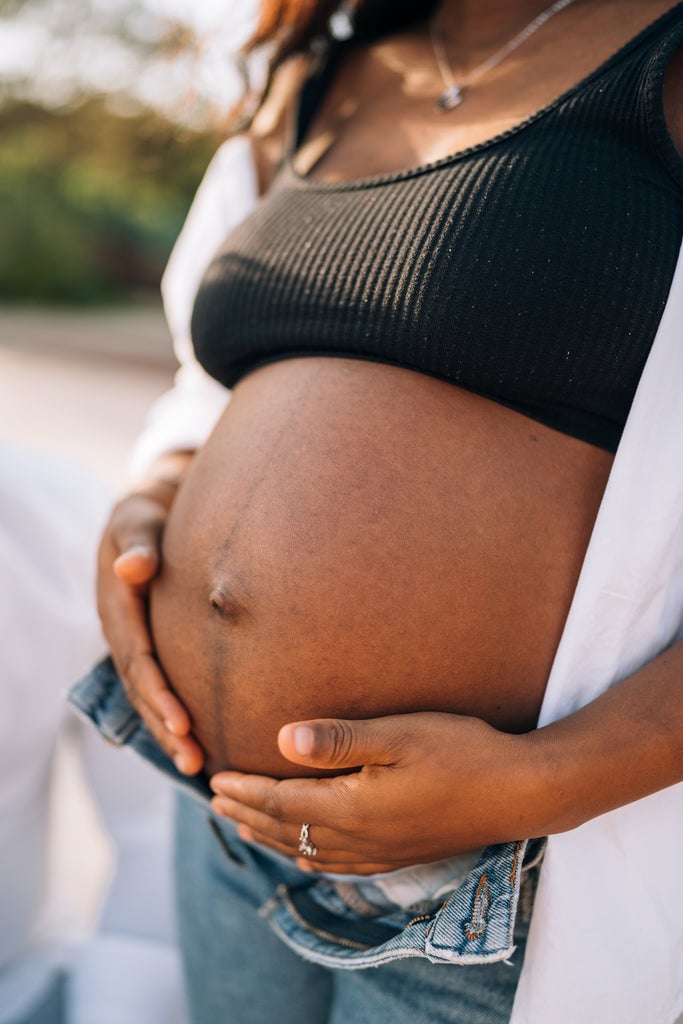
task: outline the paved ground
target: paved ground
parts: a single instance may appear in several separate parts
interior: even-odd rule
[[[46,351],[71,351],[86,356],[98,353],[167,368],[172,362],[167,331],[159,303],[148,303],[140,306],[87,311],[64,308],[4,307],[0,310],[0,344],[18,347],[29,347]]]
[[[97,473],[117,491],[124,486],[128,452],[152,400],[170,386],[173,364],[170,343],[160,310],[147,308],[110,314],[51,311],[0,310],[0,439],[29,444],[76,460]],[[62,744],[55,783],[57,803],[51,840],[53,872],[51,919],[54,928],[78,936],[93,919],[111,862],[111,852],[99,827],[96,814],[83,783],[72,743]]]
[[[118,489],[124,480],[127,454],[152,400],[170,385],[173,363],[170,341],[159,309],[145,309],[125,312],[77,314],[60,311],[32,311],[0,310],[0,438],[36,445],[74,458],[91,468]]]

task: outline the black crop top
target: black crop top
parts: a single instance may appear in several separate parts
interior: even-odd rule
[[[417,168],[350,182],[327,183],[297,176],[289,161],[259,205],[229,236],[209,266],[196,299],[191,330],[197,357],[208,373],[229,387],[260,364],[283,358],[315,354],[377,360],[428,373],[481,394],[566,433],[615,451],[669,293],[683,234],[683,163],[667,131],[662,106],[663,76],[670,57],[683,41],[683,4],[678,4],[574,88],[515,128],[457,154]],[[310,81],[303,91],[296,143],[303,137],[332,65]]]

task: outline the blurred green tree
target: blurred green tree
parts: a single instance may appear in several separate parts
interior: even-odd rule
[[[172,54],[190,54],[193,39],[186,25],[163,19],[137,0],[0,0],[0,28],[10,26],[34,47],[33,66],[0,71],[0,300],[25,302],[96,303],[121,301],[156,291],[165,261],[205,168],[220,139],[219,123],[198,119],[187,82],[188,106],[171,103],[166,112],[145,106],[136,88],[152,69],[164,88],[167,68],[170,94]],[[190,111],[199,127],[191,128]]]
[[[165,262],[204,169],[218,141],[212,134],[190,132],[149,110],[124,115],[111,111],[103,98],[93,98],[65,110],[53,111],[25,102],[8,103],[0,113],[0,297],[6,300],[78,303],[114,301],[156,289]]]

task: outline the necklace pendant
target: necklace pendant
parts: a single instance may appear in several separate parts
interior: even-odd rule
[[[436,109],[443,112],[449,111],[460,105],[463,100],[463,95],[461,87],[455,83],[443,91],[436,104]]]

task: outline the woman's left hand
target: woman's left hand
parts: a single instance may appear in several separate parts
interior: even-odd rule
[[[356,772],[331,777],[281,780],[226,771],[212,777],[213,810],[238,822],[243,840],[258,842],[298,859],[299,867],[342,873],[368,874],[441,859],[485,845],[545,834],[543,810],[548,772],[543,770],[533,732],[522,735],[504,734],[476,718],[442,713],[416,713],[359,721],[327,719],[289,724],[279,731],[278,744],[283,755],[292,762],[310,767]],[[299,844],[303,822],[309,824],[309,840],[318,849],[315,857],[301,858]]]

